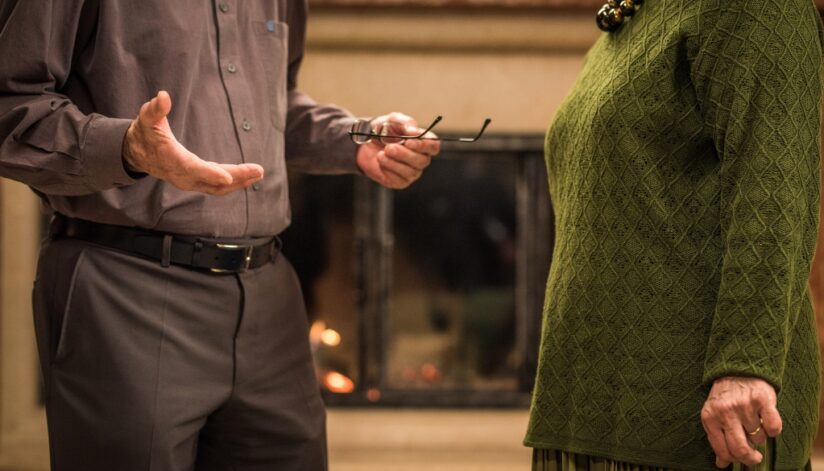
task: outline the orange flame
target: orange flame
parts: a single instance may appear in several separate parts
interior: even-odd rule
[[[320,339],[323,344],[327,346],[333,347],[338,346],[341,342],[341,335],[336,331],[332,329],[324,329],[320,335]]]
[[[332,371],[333,372],[328,372],[323,375],[323,384],[325,388],[331,392],[341,394],[354,392],[354,384],[352,380],[346,376],[340,373]]]

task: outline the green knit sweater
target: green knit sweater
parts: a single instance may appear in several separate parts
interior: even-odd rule
[[[714,379],[726,375],[757,376],[776,386],[784,428],[776,443],[777,469],[796,469],[806,464],[817,423],[820,369],[815,320],[806,285],[815,242],[818,214],[821,59],[820,20],[811,0],[647,0],[641,10],[617,32],[604,34],[588,53],[582,73],[547,134],[546,151],[551,195],[556,213],[556,241],[548,283],[540,360],[526,445],[608,457],[615,460],[687,470],[714,470],[714,456],[700,421],[700,411]]]

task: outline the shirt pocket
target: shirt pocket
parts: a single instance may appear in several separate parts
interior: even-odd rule
[[[289,50],[288,46],[289,30],[288,24],[274,20],[254,21],[253,26],[254,35],[257,43],[257,51],[258,61],[263,67],[263,84],[272,126],[283,132],[285,129],[288,104],[288,82]]]

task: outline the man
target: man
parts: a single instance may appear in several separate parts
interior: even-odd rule
[[[290,223],[285,167],[318,173],[360,172],[389,188],[403,188],[417,179],[439,149],[436,142],[411,140],[386,146],[373,142],[356,148],[347,133],[355,118],[337,107],[318,105],[296,88],[305,37],[306,1],[296,0],[0,0],[0,175],[29,185],[55,215],[49,239],[42,246],[34,292],[35,322],[45,386],[52,466],[56,471],[315,470],[326,469],[324,412],[311,362],[303,303],[294,273],[280,252],[276,236]],[[417,131],[412,119],[396,114],[376,119],[375,128],[390,126],[392,134]]]

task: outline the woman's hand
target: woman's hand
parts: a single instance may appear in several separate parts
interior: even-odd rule
[[[764,456],[752,446],[764,444],[768,437],[776,437],[782,431],[782,421],[776,406],[777,400],[775,389],[767,382],[759,378],[737,377],[723,377],[715,380],[701,412],[701,420],[711,445],[716,455],[716,467],[724,468],[735,462],[750,466],[760,463]]]

